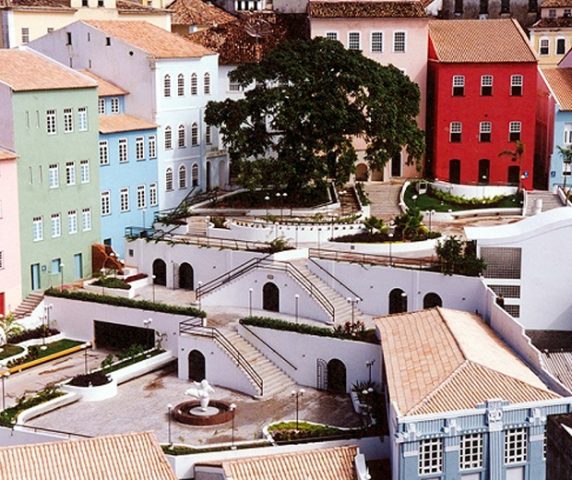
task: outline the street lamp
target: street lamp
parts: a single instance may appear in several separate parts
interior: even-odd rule
[[[372,369],[373,364],[374,366],[375,360],[376,359],[372,359],[365,364],[369,371],[369,382],[371,385]]]
[[[61,282],[61,286],[60,290],[63,291],[64,273],[64,266],[66,266],[62,263],[60,263],[59,270],[60,270]]]
[[[50,312],[54,305],[50,304],[46,304],[45,306],[44,304],[44,314],[42,317],[42,328],[43,332],[42,337],[42,343],[41,350],[43,350],[47,349],[46,343],[45,338],[46,340],[46,334],[50,324]]]
[[[356,305],[359,301],[359,299],[357,298],[352,299],[351,297],[347,297],[346,301],[347,299],[348,304],[351,304],[352,314],[352,319],[351,321],[352,327],[355,323],[355,307]]]
[[[5,400],[6,395],[5,394],[5,380],[9,375],[10,377],[10,372],[7,370],[6,370],[1,374],[2,382],[2,409],[4,410],[6,409]]]
[[[253,288],[249,288],[249,316],[252,317],[252,302]]]
[[[85,375],[89,374],[88,373],[88,357],[87,352],[90,347],[91,347],[91,342],[90,344],[89,342],[85,344],[84,351],[84,365]]]
[[[145,232],[146,228],[146,220],[145,222],[146,209],[142,209],[143,225],[143,229]]]
[[[201,304],[201,297],[202,295],[201,288],[203,284],[203,282],[202,281],[198,281],[198,306],[200,311],[202,309]]]
[[[395,225],[393,221],[391,221],[389,227],[388,233],[389,241],[389,265],[391,268],[392,264],[392,243],[395,232]]]
[[[299,316],[299,300],[300,296],[299,294],[295,294],[295,312],[296,324],[298,324]]]
[[[151,277],[152,281],[152,298],[154,304],[156,300],[155,293],[155,285],[156,275],[152,275]]]
[[[412,199],[414,201],[414,205],[416,208],[417,198],[418,200],[418,195],[414,195],[413,194]]]
[[[173,445],[172,440],[171,419],[171,415],[172,409],[173,408],[172,404],[168,404],[167,406],[168,412],[168,437],[169,449],[172,449]]]
[[[286,192],[282,193],[278,192],[277,194],[276,192],[276,196],[280,201],[280,215],[281,223],[283,220],[283,215],[284,201],[288,194]]]
[[[428,210],[429,218],[429,228],[430,234],[432,231],[432,219],[433,215],[437,212],[434,210],[430,210],[429,212]]]
[[[305,391],[304,389],[300,389],[298,390],[292,390],[291,395],[293,397],[295,397],[296,403],[296,431],[298,431],[299,427],[299,399],[304,395]]]
[[[232,403],[231,405],[230,403],[229,409],[232,413],[231,422],[232,420],[231,429],[231,450],[235,450],[236,449],[235,442],[235,418],[236,404]]]
[[[102,295],[105,295],[105,288],[104,284],[105,278],[105,272],[106,272],[105,268],[101,268],[100,271],[101,275],[100,276],[100,280],[102,288]]]
[[[267,194],[264,198],[266,206],[266,217],[270,216],[269,215],[269,202],[270,198]]]

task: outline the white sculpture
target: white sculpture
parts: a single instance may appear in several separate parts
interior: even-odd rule
[[[206,413],[210,399],[210,395],[215,393],[215,390],[210,386],[209,382],[205,378],[200,382],[193,382],[194,386],[186,390],[184,394],[198,399],[200,402],[200,406],[202,411]]]

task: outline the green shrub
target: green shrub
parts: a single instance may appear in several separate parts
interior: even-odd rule
[[[84,374],[76,375],[69,383],[70,385],[80,387],[85,387],[94,386],[92,387],[107,385],[111,380],[104,371],[96,371],[88,374]]]
[[[132,287],[123,280],[118,278],[112,277],[104,277],[102,276],[95,282],[91,285],[100,286],[104,288],[110,288],[128,290]]]
[[[483,259],[477,257],[476,248],[474,242],[467,242],[456,236],[452,236],[437,244],[436,251],[441,272],[446,275],[460,274],[470,276],[480,276],[486,269],[486,264]]]
[[[97,303],[129,308],[134,308],[144,310],[203,318],[206,317],[206,312],[193,307],[180,306],[167,304],[157,303],[145,300],[137,300],[93,293],[82,291],[62,290],[51,288],[44,292],[46,296],[65,298],[81,301]]]
[[[365,206],[369,205],[371,202],[365,190],[362,182],[356,182],[355,185],[355,189],[362,205]]]
[[[338,428],[325,425],[313,424],[300,421],[297,428],[296,422],[291,421],[289,422],[281,422],[270,426],[268,430],[276,442],[287,442],[302,439],[308,439],[333,437],[338,438],[343,437],[350,438],[354,437],[359,433],[360,429],[348,430],[343,430]]]
[[[215,228],[226,229],[228,229],[227,225],[226,227],[226,222],[227,220],[225,216],[214,216],[210,217],[210,220],[213,224]]]
[[[60,391],[54,385],[49,385],[43,390],[39,392],[34,396],[30,398],[26,398],[25,395],[19,398],[16,405],[0,412],[0,426],[11,428],[15,422],[18,415],[23,411],[64,395],[64,392]]]

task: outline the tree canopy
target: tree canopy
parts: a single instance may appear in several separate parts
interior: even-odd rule
[[[245,90],[244,99],[209,102],[206,111],[206,122],[219,128],[228,147],[231,159],[238,168],[239,183],[250,188],[273,185],[282,186],[295,193],[310,183],[317,182],[329,177],[340,183],[345,182],[353,170],[357,156],[354,141],[365,144],[365,158],[370,168],[380,169],[405,146],[409,163],[419,162],[424,152],[424,133],[417,126],[416,117],[419,113],[420,92],[417,85],[393,66],[383,66],[363,56],[360,52],[345,49],[340,42],[320,38],[311,40],[286,42],[269,53],[260,63],[241,65],[230,74],[231,79],[239,83]]]

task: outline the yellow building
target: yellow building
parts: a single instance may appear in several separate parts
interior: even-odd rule
[[[533,48],[538,55],[540,65],[547,66],[556,66],[566,53],[572,46],[572,0],[545,0],[540,7],[540,19],[530,28],[530,40]]]
[[[146,21],[170,32],[171,24],[171,15],[169,11],[162,9],[162,0],[153,0],[142,4],[131,0],[0,0],[0,48],[10,48],[25,44],[50,32],[64,27],[78,20],[109,20]]]

